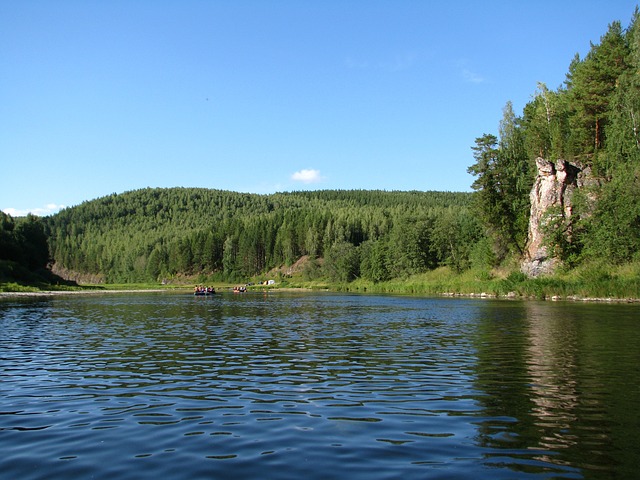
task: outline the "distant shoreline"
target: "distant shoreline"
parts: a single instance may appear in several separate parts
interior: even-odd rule
[[[45,291],[23,292],[0,292],[0,298],[5,297],[41,297],[54,296],[77,295],[105,294],[122,293],[162,293],[168,291],[165,289],[130,289],[132,290],[123,289],[111,290],[107,289],[103,290],[95,289],[97,290],[59,290]]]
[[[424,296],[433,296],[453,298],[467,298],[513,300],[535,300],[559,302],[560,301],[582,303],[610,303],[614,304],[625,303],[640,303],[640,299],[636,298],[598,297],[583,297],[575,295],[565,296],[558,296],[556,295],[541,299],[529,296],[513,295],[497,295],[485,293],[456,293],[444,292],[436,295],[425,293]],[[179,292],[184,289],[99,289],[91,290],[60,290],[25,292],[0,292],[0,299],[13,297],[30,298],[76,295],[129,294]],[[269,290],[274,292],[279,291],[313,291],[313,289],[301,287],[286,287],[282,288],[274,288]],[[373,294],[394,294],[394,292],[353,292],[351,293]],[[190,288],[184,288],[185,293],[191,293]],[[261,290],[248,290],[251,292],[263,291]],[[327,288],[325,291],[336,291]],[[414,293],[410,295],[421,295],[418,293]],[[400,292],[395,294],[403,295]]]

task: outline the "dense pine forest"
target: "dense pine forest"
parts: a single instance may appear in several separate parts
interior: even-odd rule
[[[563,158],[594,179],[574,196],[570,220],[557,211],[546,222],[548,244],[566,270],[598,263],[640,265],[640,55],[640,16],[636,10],[627,29],[615,20],[597,43],[592,43],[588,55],[570,60],[565,82],[555,90],[540,82],[520,115],[507,100],[497,134],[486,133],[478,137],[470,149],[469,173],[474,174],[473,193],[372,191],[311,191],[258,195],[196,188],[142,189],[92,200],[45,218],[13,219],[4,213],[0,219],[0,259],[6,276],[8,264],[34,270],[51,263],[60,271],[91,274],[107,282],[154,282],[187,276],[229,281],[248,279],[305,258],[304,278],[324,278],[337,282],[349,282],[358,278],[377,283],[423,273],[445,266],[456,272],[516,272],[526,250],[530,207],[530,193],[537,175],[536,158],[540,157],[554,162]]]
[[[323,275],[335,281],[349,281],[361,276],[376,281],[413,274],[439,265],[450,265],[457,269],[467,268],[472,256],[472,248],[482,235],[482,229],[469,208],[471,194],[435,192],[333,191],[300,192],[259,195],[193,188],[145,189],[104,197],[61,212],[47,220],[52,256],[58,266],[72,271],[104,274],[106,282],[143,282],[170,279],[178,275],[204,275],[215,280],[241,280],[296,261],[303,256],[309,257],[305,274],[311,277]]]

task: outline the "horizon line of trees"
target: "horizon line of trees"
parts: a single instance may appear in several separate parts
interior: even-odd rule
[[[410,275],[446,264],[462,271],[474,261],[474,249],[483,233],[470,207],[471,194],[461,192],[422,192],[350,191],[330,190],[259,195],[195,188],[168,189],[145,189],[104,197],[62,211],[46,219],[52,258],[60,266],[75,272],[104,274],[108,283],[155,281],[183,274],[203,274],[226,281],[251,277],[285,265],[291,265],[305,254],[310,257],[305,274],[309,278],[324,276],[336,281],[350,281],[359,277],[380,281]]]

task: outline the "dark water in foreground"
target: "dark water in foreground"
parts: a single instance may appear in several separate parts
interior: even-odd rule
[[[637,478],[640,470],[640,310],[638,306],[322,294],[252,294],[209,297],[171,294],[131,294],[0,301],[0,478],[23,479],[68,478],[125,479],[274,478],[280,479],[583,478]]]

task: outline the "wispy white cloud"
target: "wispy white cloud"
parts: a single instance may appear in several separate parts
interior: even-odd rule
[[[468,69],[462,69],[462,74],[465,80],[472,83],[482,83],[486,80],[481,75]]]
[[[5,208],[3,212],[13,217],[25,216],[30,213],[34,215],[40,216],[44,216],[53,214],[66,207],[65,206],[52,203],[50,203],[45,206],[27,209]]]
[[[462,59],[457,62],[457,66],[463,78],[466,82],[473,83],[483,83],[486,79],[481,75],[475,71],[470,68],[468,64],[469,63],[466,59]]]
[[[324,179],[321,175],[319,170],[313,169],[303,169],[296,172],[291,175],[291,179],[295,181],[301,182],[306,184],[315,183],[319,183]]]

